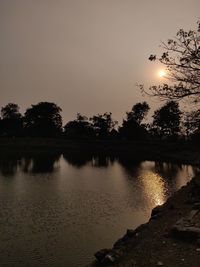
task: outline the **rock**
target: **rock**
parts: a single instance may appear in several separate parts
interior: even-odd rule
[[[138,233],[142,231],[150,225],[147,223],[143,224],[142,224],[134,230],[136,231],[134,232]]]
[[[136,233],[135,230],[131,229],[127,229],[127,231],[126,235],[131,238],[131,237],[135,236]]]
[[[113,247],[115,248],[122,247],[126,245],[126,243],[123,238],[118,239],[114,244]]]
[[[176,223],[175,226],[180,226],[178,225],[184,226],[185,218],[183,218],[179,219]]]
[[[180,239],[187,240],[195,240],[200,238],[200,228],[191,226],[187,227],[186,227],[179,225],[175,225],[172,229],[172,234],[175,238],[176,237]]]
[[[96,255],[94,255],[96,259],[100,262],[105,258],[105,256],[111,252],[111,249],[103,249],[99,250],[99,251],[94,254]]]
[[[113,263],[117,261],[123,256],[124,252],[124,248],[115,248],[113,249],[103,249],[99,251],[96,253],[95,254],[96,259],[102,264],[109,264]]]
[[[197,201],[197,199],[193,197],[190,196],[184,203],[185,204],[194,205]]]
[[[120,259],[123,255],[124,254],[124,250],[122,249],[115,249],[113,250],[114,256],[116,259]]]
[[[195,209],[193,210],[191,210],[189,215],[187,219],[190,220],[191,220],[196,216],[194,215],[198,215],[196,214],[200,211]]]
[[[195,185],[196,186],[200,187],[200,176],[198,175],[199,176],[195,176],[193,179],[193,181]]]
[[[171,204],[169,207],[170,210],[174,210],[175,208],[174,204]]]
[[[102,261],[102,264],[111,264],[115,262],[116,260],[114,256],[110,254],[107,254]]]
[[[196,210],[200,210],[200,202],[197,202],[193,204],[193,209]]]
[[[158,216],[156,215],[160,214],[163,210],[162,206],[159,205],[157,206],[153,209],[151,213],[151,217]]]

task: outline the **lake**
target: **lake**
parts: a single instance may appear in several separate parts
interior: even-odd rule
[[[99,249],[112,246],[115,241],[125,234],[126,229],[135,227],[149,220],[152,208],[165,202],[170,195],[188,182],[195,173],[195,169],[191,166],[168,163],[145,161],[141,162],[129,159],[100,156],[82,157],[84,156],[65,154],[61,155],[52,153],[46,154],[21,157],[14,156],[0,159],[0,254],[1,266],[8,267],[81,267],[85,266],[94,259],[93,254]]]

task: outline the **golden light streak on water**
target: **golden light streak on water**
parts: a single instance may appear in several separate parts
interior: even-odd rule
[[[161,176],[157,174],[152,172],[153,171],[147,171],[149,172],[145,172],[141,177],[141,179],[146,197],[147,197],[149,202],[155,206],[160,205],[162,205],[166,200],[166,191],[165,184]]]

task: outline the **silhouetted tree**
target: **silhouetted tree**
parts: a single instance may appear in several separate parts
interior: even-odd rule
[[[112,113],[107,113],[107,112],[103,114],[99,114],[90,118],[91,123],[92,121],[92,126],[95,133],[96,137],[101,138],[108,138],[110,136],[110,132],[113,130],[117,123],[117,121],[113,121],[112,117]]]
[[[76,120],[70,121],[64,126],[64,135],[68,138],[73,139],[92,138],[94,137],[94,131],[87,117],[82,115],[79,113],[78,112]]]
[[[3,125],[1,117],[0,119],[0,136],[4,135],[3,134]]]
[[[109,135],[112,140],[113,140],[116,139],[114,140],[119,139],[119,134],[118,130],[117,130],[113,128],[110,132]]]
[[[24,120],[24,126],[25,130],[28,135],[35,136],[50,137],[58,135],[62,132],[62,118],[60,114],[61,110],[62,111],[60,107],[53,103],[47,102],[41,102],[35,105],[32,105],[32,107],[27,109],[25,113]]]
[[[148,102],[144,102],[140,103],[136,103],[132,108],[131,112],[127,112],[126,115],[127,113],[127,120],[131,120],[130,119],[135,121],[136,122],[140,125],[141,125],[142,120],[145,118],[150,108],[148,104],[146,103]]]
[[[169,101],[163,106],[154,112],[153,118],[152,129],[153,127],[155,133],[160,137],[177,137],[180,131],[180,127],[181,111],[179,110],[179,106],[177,102],[173,101]]]
[[[193,111],[184,113],[183,120],[183,125],[184,131],[187,137],[187,138],[191,137],[195,135],[196,136],[200,134],[200,110],[197,110]]]
[[[9,136],[19,136],[22,132],[23,127],[22,124],[22,116],[19,111],[19,107],[18,105],[13,103],[9,103],[4,107],[2,107],[1,112],[2,119],[0,123],[1,133],[2,135]]]
[[[193,101],[198,102],[200,101],[200,22],[197,22],[197,29],[193,31],[185,31],[181,28],[177,33],[176,38],[167,40],[167,43],[161,43],[164,51],[158,59],[160,62],[166,66],[167,72],[166,78],[173,82],[173,85],[164,84],[163,86],[152,86],[147,93],[154,96],[158,96],[165,99],[181,99],[186,97],[190,97]],[[151,60],[157,60],[156,55],[152,55],[148,58]],[[140,87],[144,90],[142,86]]]
[[[18,105],[13,103],[10,103],[8,104],[4,107],[2,107],[1,112],[2,119],[17,119],[21,118],[21,114],[19,112],[19,107]]]
[[[139,125],[134,119],[126,119],[128,120],[123,120],[122,126],[120,127],[119,128],[119,135],[122,139],[133,140],[139,140],[146,139],[148,137],[148,133],[144,126],[143,125]]]
[[[150,108],[148,104],[145,102],[141,103],[137,103],[133,106],[131,111],[130,112],[126,112],[126,118],[127,119],[123,120],[122,127],[119,128],[119,133],[122,138],[127,139],[143,139],[147,137],[148,135],[147,130],[146,132],[145,126],[146,125],[142,124],[142,120],[144,119],[148,112]]]

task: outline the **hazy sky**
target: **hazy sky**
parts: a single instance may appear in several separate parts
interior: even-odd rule
[[[28,107],[41,101],[49,101],[57,103],[63,110],[64,122],[74,118],[77,112],[89,115],[111,111],[115,119],[120,120],[125,116],[125,112],[131,108],[134,103],[144,100],[135,84],[143,83],[147,86],[158,81],[157,73],[159,66],[148,61],[148,56],[158,51],[160,42],[174,36],[179,28],[192,29],[196,28],[196,22],[200,16],[200,0],[86,0],[0,0],[0,107],[12,101],[20,105],[22,113]]]

